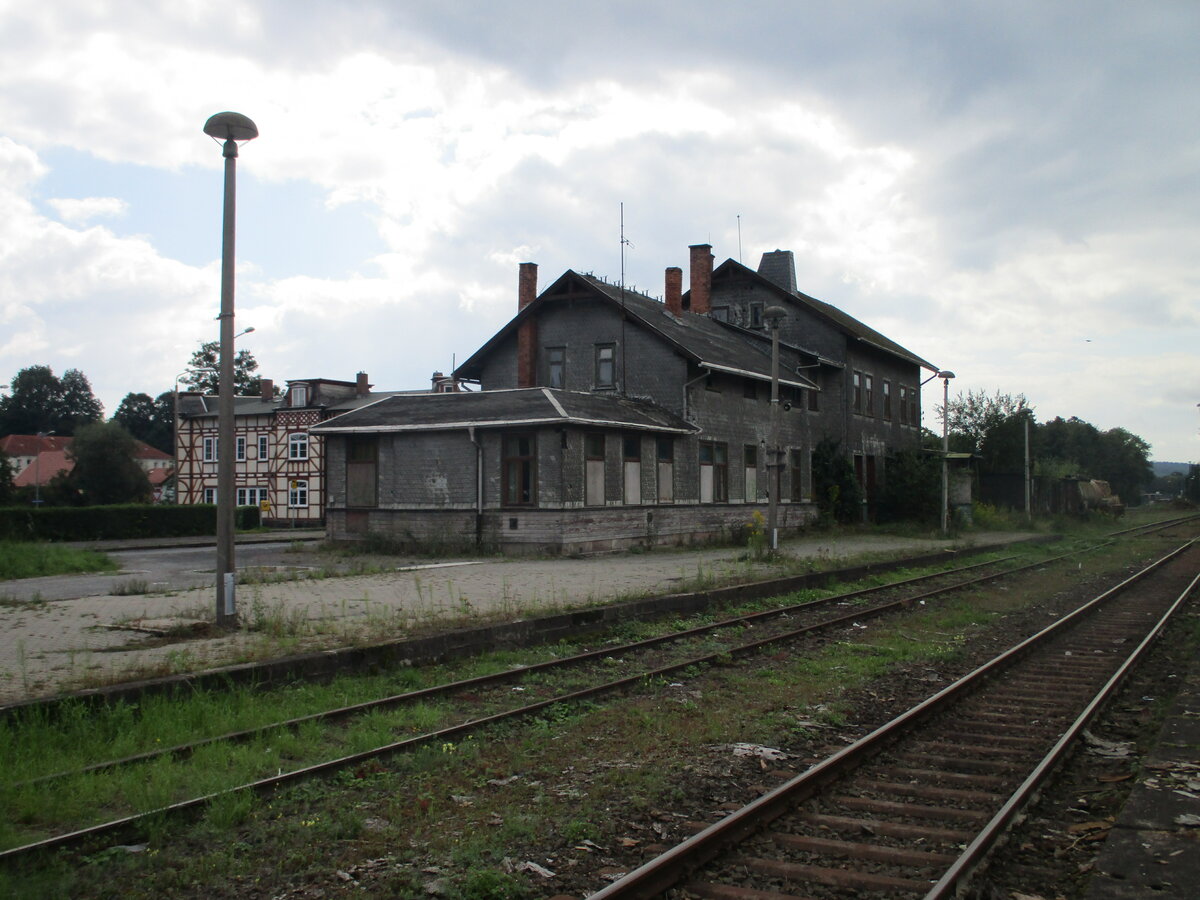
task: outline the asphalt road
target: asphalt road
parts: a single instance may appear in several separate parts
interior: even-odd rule
[[[216,549],[212,545],[148,549],[105,550],[121,569],[111,573],[51,576],[0,582],[0,597],[21,600],[62,600],[119,593],[122,585],[143,581],[154,592],[175,591],[214,584],[215,578]],[[314,546],[296,545],[292,540],[266,543],[238,544],[234,553],[238,571],[260,567],[304,567],[330,565],[329,557]]]

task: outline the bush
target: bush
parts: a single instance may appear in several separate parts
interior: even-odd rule
[[[812,463],[812,475],[814,494],[822,522],[826,524],[833,522],[848,524],[859,522],[861,515],[862,492],[851,463],[841,451],[839,441],[826,438],[819,442],[813,450]]]
[[[940,515],[941,481],[940,461],[935,457],[915,451],[904,450],[890,456],[886,464],[884,482],[879,493],[877,518],[880,523],[912,521],[924,524],[938,524]]]
[[[111,506],[27,508],[23,507],[0,508],[0,540],[31,541],[76,541],[175,536],[208,536],[216,533],[216,507],[212,505],[156,505],[128,504]],[[259,508],[255,506],[238,507],[235,514],[235,527],[242,530],[259,527],[261,519]]]

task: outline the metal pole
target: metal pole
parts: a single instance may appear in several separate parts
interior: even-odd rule
[[[234,533],[234,446],[234,282],[237,142],[230,138],[223,144],[224,170],[224,206],[223,217],[219,379],[218,392],[218,449],[216,611],[217,625],[232,625],[236,620]]]
[[[780,456],[779,349],[779,325],[787,311],[781,307],[772,306],[763,312],[769,325],[771,334],[771,384],[768,459],[768,540],[772,551],[778,551],[778,504]]]
[[[941,533],[948,536],[949,526],[948,470],[948,384],[949,378],[943,377],[944,394],[943,409],[943,444],[942,469]]]
[[[1025,506],[1027,521],[1032,521],[1032,477],[1030,447],[1030,426],[1029,417],[1027,416],[1024,423],[1025,459]]]

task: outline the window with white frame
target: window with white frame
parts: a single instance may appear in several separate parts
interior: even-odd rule
[[[216,504],[216,488],[210,487],[203,488],[203,504]]]
[[[241,506],[258,506],[268,499],[268,490],[264,487],[255,487],[245,488],[239,487],[236,491],[236,505]]]
[[[269,440],[267,435],[259,435],[257,439],[258,448],[257,453],[258,460],[267,460],[269,453]]]
[[[216,436],[205,436],[203,439],[203,462],[213,462],[217,461],[218,440]]]
[[[289,435],[289,447],[288,458],[291,460],[306,460],[309,456],[308,435],[305,433],[294,433]]]
[[[235,461],[245,461],[247,457],[246,454],[247,440],[245,436],[237,436],[235,440]]]
[[[308,507],[308,480],[290,480],[289,485],[288,504],[290,508],[304,508]]]
[[[303,407],[307,405],[308,399],[308,386],[303,384],[299,384],[291,386],[289,396],[289,405],[292,407]]]

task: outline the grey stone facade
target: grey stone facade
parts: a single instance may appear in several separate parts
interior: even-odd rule
[[[482,390],[438,401],[395,400],[332,420],[317,429],[326,439],[328,470],[327,528],[333,539],[350,539],[372,532],[415,544],[475,545],[510,552],[587,552],[718,539],[750,525],[755,512],[766,513],[769,491],[770,343],[762,312],[772,305],[787,311],[780,327],[781,390],[779,520],[781,529],[796,529],[813,520],[811,450],[824,436],[838,439],[868,490],[882,481],[888,452],[919,446],[919,370],[934,367],[833,307],[795,291],[790,255],[767,254],[770,279],[731,260],[712,271],[707,245],[697,245],[692,255],[709,269],[693,273],[691,284],[707,289],[696,304],[712,303],[708,312],[690,312],[692,292],[664,303],[570,271],[533,300],[536,267],[522,266],[523,299],[516,317],[455,371],[455,378],[478,383]],[[351,497],[350,483],[370,477],[375,489]]]

